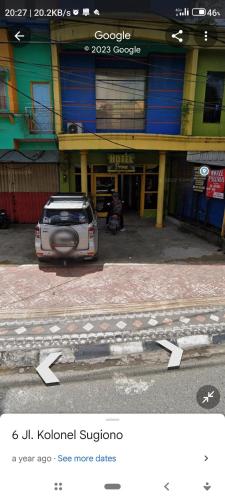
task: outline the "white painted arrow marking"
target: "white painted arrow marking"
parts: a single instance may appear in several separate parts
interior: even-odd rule
[[[53,384],[59,384],[60,382],[50,368],[50,366],[63,354],[60,352],[53,352],[48,355],[40,364],[36,369],[37,372],[42,379],[46,385]]]
[[[168,369],[171,368],[181,367],[180,366],[183,353],[183,349],[182,349],[174,344],[166,340],[161,340],[156,342],[158,343],[158,344],[170,352],[171,352],[171,354],[168,365]]]

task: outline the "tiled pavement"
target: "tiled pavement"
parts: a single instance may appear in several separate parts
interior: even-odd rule
[[[81,317],[74,317],[69,316],[54,318],[30,320],[14,320],[0,321],[0,351],[26,347],[34,348],[40,343],[46,346],[56,346],[61,345],[65,346],[113,342],[112,341],[120,342],[136,340],[155,340],[161,338],[166,338],[169,340],[175,340],[180,337],[184,336],[208,334],[213,333],[222,335],[225,330],[225,306],[213,306],[215,307],[183,308],[169,310],[119,314],[111,314]]]
[[[183,263],[141,264],[117,264],[111,263],[102,265],[94,265],[88,264],[68,268],[58,267],[45,267],[41,269],[36,265],[0,267],[1,292],[0,297],[0,317],[18,317],[19,314],[27,311],[31,314],[38,310],[46,312],[46,317],[52,310],[71,308],[75,310],[104,309],[109,305],[113,306],[116,311],[118,307],[132,304],[141,305],[148,302],[157,303],[165,301],[187,300],[191,298],[197,300],[204,298],[209,300],[218,297],[225,297],[225,264],[205,264],[181,262]]]

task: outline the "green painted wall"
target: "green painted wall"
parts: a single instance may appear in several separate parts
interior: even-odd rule
[[[220,123],[203,123],[203,115],[206,83],[207,71],[225,71],[225,57],[223,51],[209,50],[199,52],[199,57],[196,87],[195,102],[195,106],[193,124],[193,135],[214,136],[225,136],[225,90],[224,88],[223,105],[224,109],[221,114],[221,119]]]
[[[16,79],[16,88],[28,96],[28,98],[17,92],[18,102],[18,113],[14,118],[14,124],[7,118],[0,118],[0,149],[15,149],[14,139],[25,139],[25,142],[20,142],[20,149],[32,150],[41,149],[46,150],[53,149],[57,149],[54,134],[41,133],[30,134],[27,122],[24,116],[25,107],[32,107],[31,92],[31,82],[51,82],[51,88],[52,106],[53,104],[52,73],[51,70],[51,49],[49,45],[40,43],[32,44],[29,43],[22,46],[18,45],[13,48]],[[35,142],[38,140],[45,140],[50,138],[51,142]],[[28,138],[36,141],[27,143]],[[37,64],[42,66],[37,66]]]

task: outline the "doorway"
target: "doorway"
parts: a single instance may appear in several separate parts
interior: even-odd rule
[[[141,175],[131,174],[118,174],[118,190],[120,197],[124,202],[124,207],[125,211],[130,211],[135,212],[139,214],[140,212],[140,207],[141,185]]]

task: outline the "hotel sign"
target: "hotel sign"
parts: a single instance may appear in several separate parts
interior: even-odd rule
[[[108,155],[108,160],[109,166],[108,164],[107,171],[110,172],[123,172],[127,173],[131,172],[135,172],[135,167],[134,163],[135,159],[135,155],[131,153],[121,153],[123,154],[117,153],[112,153]]]

